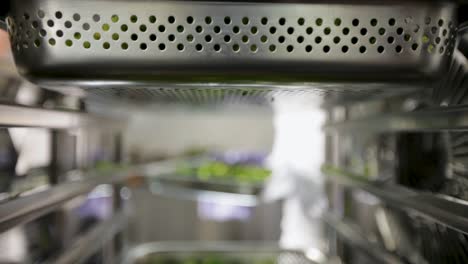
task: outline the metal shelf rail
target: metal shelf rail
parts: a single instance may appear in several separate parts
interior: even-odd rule
[[[61,182],[53,177],[60,173],[55,164],[61,161],[55,160],[61,155],[56,153],[52,158],[50,176],[51,187],[47,190],[6,201],[0,205],[0,234],[12,228],[35,220],[49,213],[59,209],[74,198],[87,194],[97,186],[103,184],[113,184],[117,191],[135,170],[135,168],[106,173],[99,173],[95,171],[83,172],[85,176],[81,180]],[[0,127],[36,127],[49,129],[54,132],[77,129],[110,129],[118,135],[125,126],[125,119],[108,116],[104,116],[75,111],[61,110],[2,103],[0,107]],[[59,256],[50,263],[75,263],[88,257],[116,239],[116,235],[124,230],[126,218],[121,205],[117,206],[121,198],[119,192],[114,191],[115,213],[112,218],[97,225],[84,235],[71,241],[71,247],[67,247]],[[51,150],[56,152],[53,145]],[[120,143],[116,141],[117,146]]]
[[[325,125],[323,129],[327,132],[339,131],[354,132],[360,131],[361,133],[364,128],[368,132],[394,132],[427,131],[450,130],[468,130],[468,106],[456,106],[454,107],[444,107],[433,109],[428,109],[411,112],[383,114],[376,116],[338,122],[333,122]]]
[[[324,172],[329,180],[349,188],[361,189],[392,205],[403,209],[411,213],[431,220],[463,233],[468,234],[468,202],[443,195],[414,191],[404,187],[363,180],[363,177],[336,169],[324,168]]]
[[[336,232],[343,239],[355,247],[363,252],[369,257],[373,259],[376,263],[393,264],[401,264],[406,263],[395,255],[387,251],[374,243],[372,243],[365,237],[364,237],[355,224],[354,224],[348,220],[342,220],[330,213],[327,213],[322,216],[323,221]]]
[[[38,107],[32,107],[14,104],[0,104],[0,126],[7,127],[36,127],[56,129],[70,129],[82,127],[104,126],[117,129],[122,128],[124,122],[120,119],[105,116],[93,115],[76,111],[56,110],[46,109]]]

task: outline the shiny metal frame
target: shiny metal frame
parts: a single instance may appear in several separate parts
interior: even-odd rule
[[[349,243],[355,248],[357,248],[362,251],[378,263],[393,264],[402,264],[406,262],[401,259],[397,256],[387,251],[379,246],[375,244],[370,242],[359,230],[353,223],[347,220],[343,220],[329,213],[327,213],[322,217],[324,222],[335,231],[336,231],[338,235]]]
[[[387,203],[407,211],[413,215],[417,215],[431,220],[458,231],[468,234],[468,202],[462,200],[447,196],[422,192],[414,191],[404,187],[363,180],[363,177],[335,169],[323,169],[328,179],[345,187],[363,190],[373,195]]]
[[[423,1],[380,3],[369,1],[336,1],[324,4],[320,1],[303,3],[276,2],[272,3],[164,1],[56,0],[20,0],[12,2],[8,26],[19,71],[45,86],[58,87],[74,86],[102,88],[164,87],[183,88],[211,87],[232,88],[285,88],[322,89],[328,91],[356,89],[361,90],[392,88],[399,89],[404,86],[428,87],[440,74],[445,72],[453,52],[457,21],[454,16],[455,4],[450,2]]]

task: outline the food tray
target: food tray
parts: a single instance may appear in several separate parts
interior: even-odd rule
[[[205,180],[201,180],[187,176],[178,175],[176,167],[182,163],[195,167],[199,164],[211,159],[204,157],[186,160],[173,160],[146,166],[143,170],[151,192],[157,194],[171,197],[191,200],[211,202],[215,201],[218,203],[247,206],[255,206],[262,201],[263,184],[243,183],[238,183],[222,181]]]
[[[152,243],[140,245],[130,251],[124,262],[126,264],[162,264],[170,262],[158,262],[157,259],[173,260],[170,263],[176,264],[181,263],[188,258],[204,259],[211,258],[212,262],[205,263],[221,263],[254,264],[258,263],[267,264],[312,264],[316,263],[306,257],[302,252],[296,251],[282,250],[277,246],[246,242],[242,243],[226,242],[162,242],[160,243]]]
[[[400,88],[404,86],[426,87],[445,72],[453,52],[457,22],[454,15],[455,5],[448,1],[329,1],[312,0],[305,3],[293,3],[284,1],[248,3],[235,1],[201,2],[190,1],[98,0],[11,0],[12,9],[8,21],[15,59],[20,72],[46,87],[82,87],[90,90],[97,89],[101,92],[115,89],[134,90],[138,88],[153,89],[154,93],[145,92],[151,96],[167,95],[184,98],[184,88],[225,88],[242,89],[277,88],[297,90],[336,90]],[[180,94],[158,88],[181,89]],[[238,93],[243,96],[252,94],[251,89]]]

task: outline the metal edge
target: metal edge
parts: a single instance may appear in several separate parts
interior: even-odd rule
[[[348,133],[367,131],[368,132],[393,132],[416,131],[431,131],[468,129],[468,106],[455,106],[451,107],[445,107],[430,109],[420,110],[412,112],[386,114],[364,118],[339,122],[326,123],[323,128],[325,132],[344,131]]]
[[[402,264],[407,263],[399,257],[389,252],[375,243],[370,242],[366,237],[362,235],[364,233],[357,230],[356,225],[353,225],[350,221],[341,219],[331,214],[325,214],[322,219],[326,223],[336,231],[340,237],[347,241],[355,247],[361,250],[378,263],[395,264]]]
[[[325,168],[324,173],[328,176],[326,178],[336,183],[344,186],[363,190],[381,199],[390,205],[395,206],[409,212],[413,215],[417,215],[463,233],[468,234],[468,202],[452,197],[430,193],[415,191],[409,189],[401,186],[382,184],[378,182],[372,182],[366,181],[364,177],[345,172],[335,169]]]
[[[0,126],[6,126],[11,127],[15,126],[22,127],[39,127],[59,129],[69,129],[83,127],[105,126],[117,129],[123,128],[125,124],[124,120],[113,117],[102,116],[75,111],[59,110],[55,110],[36,107],[32,107],[14,104],[0,104]]]
[[[86,180],[65,183],[42,192],[19,198],[0,205],[0,233],[4,232],[13,227],[19,225],[29,222],[52,211],[67,202],[76,197],[87,193],[97,186],[102,184],[122,182],[132,174],[128,171],[112,175],[95,175]]]
[[[77,238],[70,247],[65,249],[63,253],[57,257],[49,261],[45,263],[67,264],[72,263],[81,263],[98,251],[105,243],[109,241],[120,231],[125,227],[127,220],[125,213],[119,212],[110,219],[102,222],[97,225],[83,235]]]
[[[267,242],[245,241],[240,242],[226,241],[194,241],[190,242],[184,241],[168,241],[164,242],[155,242],[138,245],[129,250],[123,262],[125,264],[132,264],[137,260],[149,254],[155,253],[176,252],[194,252],[198,251],[203,252],[203,251],[210,252],[250,252],[254,251],[257,252],[261,251],[268,252],[289,252],[303,254],[305,258],[306,256],[304,252],[295,250],[285,250],[280,247],[277,242]]]

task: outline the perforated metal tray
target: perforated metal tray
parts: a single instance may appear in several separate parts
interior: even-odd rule
[[[284,250],[274,245],[249,242],[238,243],[234,242],[161,242],[157,243],[151,243],[140,245],[132,249],[126,257],[124,263],[128,264],[135,263],[141,264],[160,263],[151,261],[155,259],[170,259],[174,263],[182,262],[188,258],[205,259],[209,259],[214,256],[221,261],[235,261],[235,263],[271,263],[269,262],[261,262],[267,260],[271,260],[275,263],[284,264],[314,264],[315,262],[307,258],[303,253],[298,251]]]
[[[12,10],[8,21],[14,54],[20,72],[44,86],[59,87],[74,85],[92,89],[100,89],[173,88],[253,88],[286,88],[294,90],[320,89],[333,90],[400,88],[404,86],[427,86],[446,70],[454,49],[454,34],[457,24],[454,14],[454,4],[449,2],[423,1],[344,1],[326,2],[315,0],[304,3],[271,3],[168,1],[53,0],[18,0],[12,1]],[[164,90],[163,95],[172,95]]]

